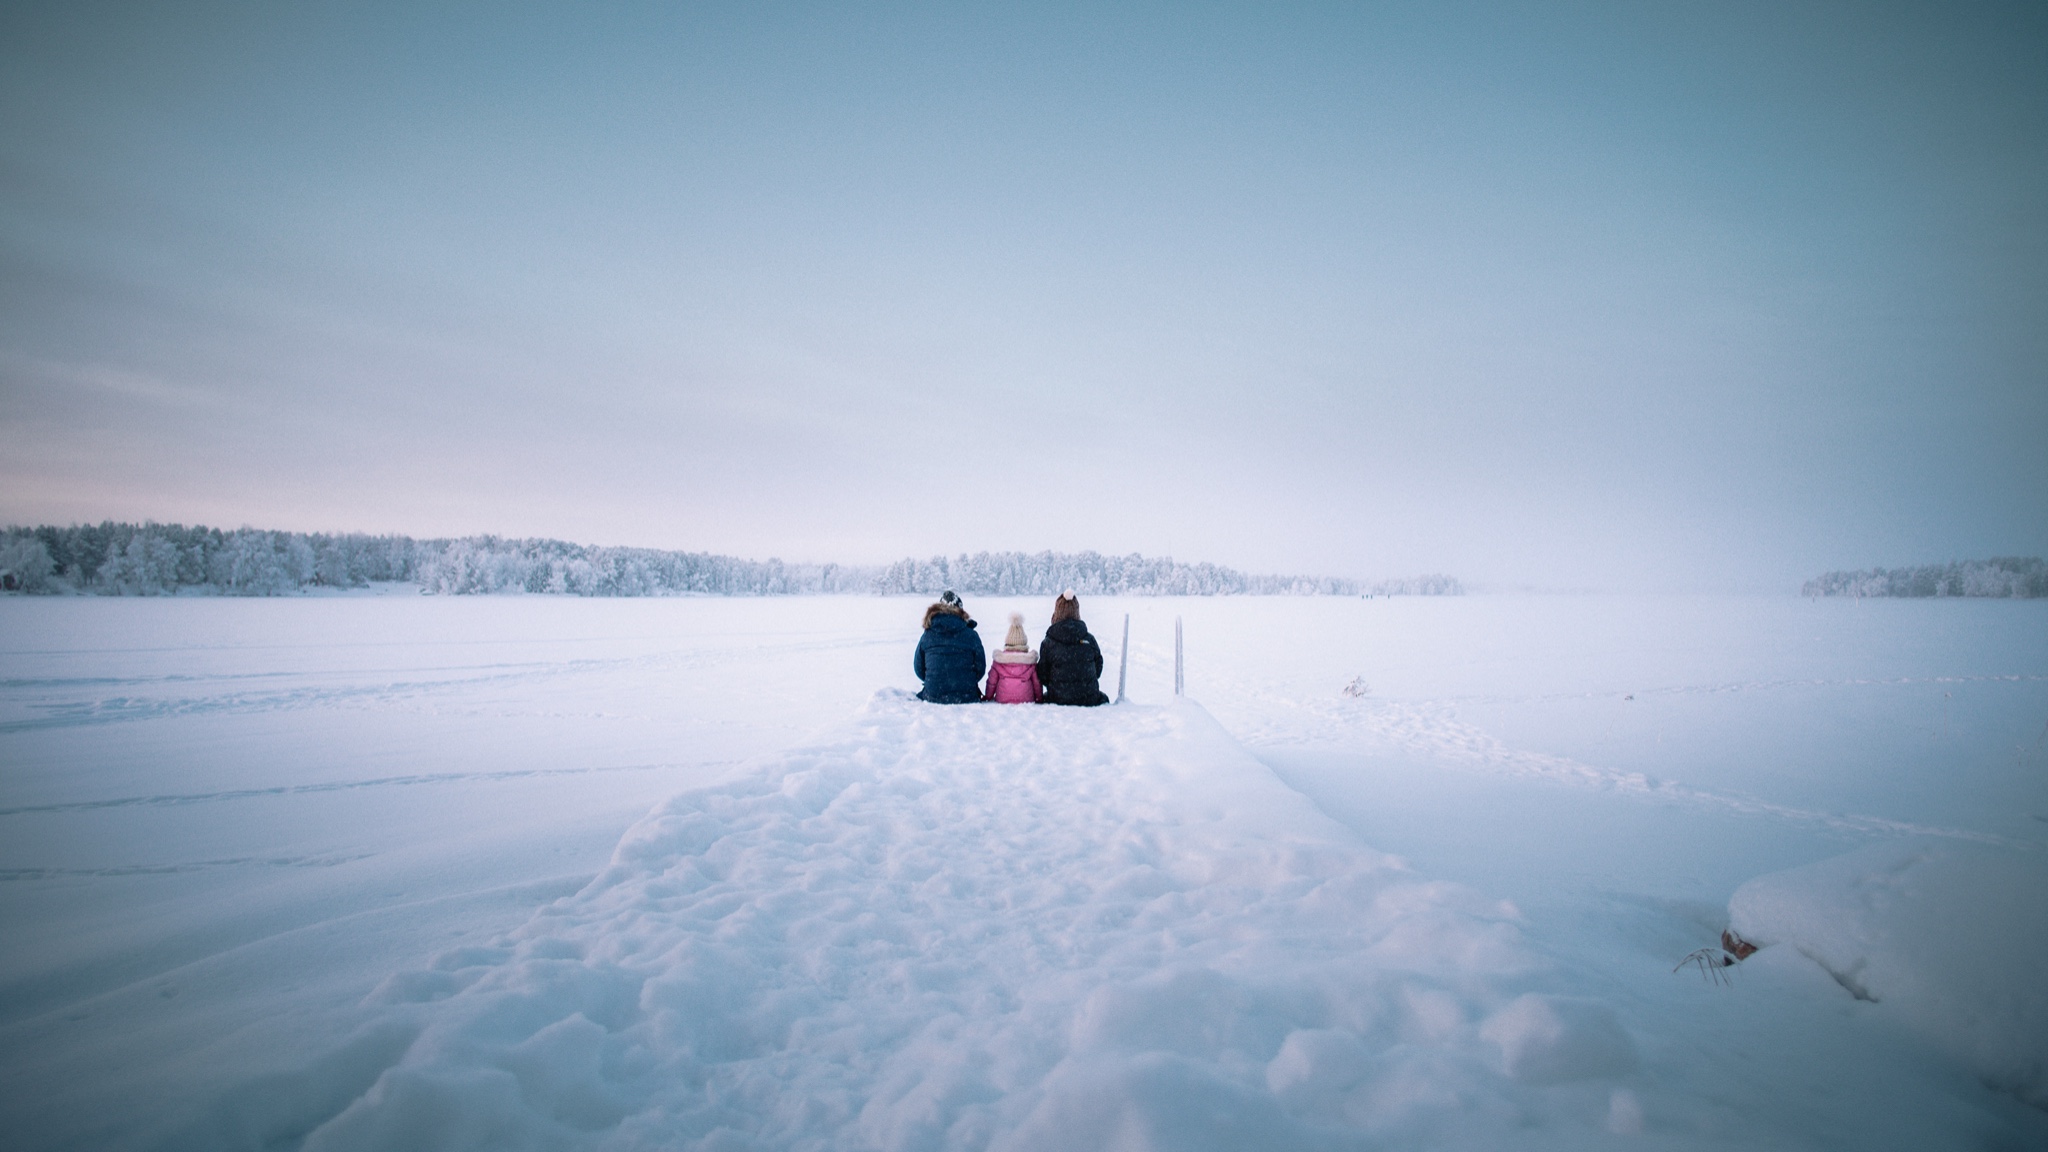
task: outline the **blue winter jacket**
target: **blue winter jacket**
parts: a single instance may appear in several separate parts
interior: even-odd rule
[[[931,703],[977,703],[981,698],[980,681],[985,671],[985,651],[978,633],[969,621],[950,614],[935,615],[921,637],[915,652],[913,666],[924,686],[917,696]]]

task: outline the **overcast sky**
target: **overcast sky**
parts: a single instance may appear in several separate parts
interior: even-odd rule
[[[12,3],[0,9],[0,523],[138,520],[432,535],[488,532],[852,563],[985,549],[1139,551],[1263,570],[1374,577],[1439,569],[1493,587],[1789,589],[1823,569],[2048,551],[2048,9],[2040,5],[1469,5],[389,5]]]

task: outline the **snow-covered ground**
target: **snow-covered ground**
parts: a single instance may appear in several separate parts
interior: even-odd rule
[[[2040,603],[1597,597],[1090,599],[1083,608],[1114,659],[1121,614],[1132,613],[1131,706],[1110,709],[934,708],[905,698],[919,601],[867,598],[609,600],[402,595],[276,600],[0,599],[0,1124],[10,1147],[1407,1148],[1980,1148],[2048,1146],[2048,998],[2031,977],[2048,937],[2048,612]],[[1713,982],[1679,962],[1732,918],[1765,949]],[[1172,617],[1186,617],[1189,703],[1171,700]],[[1041,632],[1048,603],[987,599],[970,604],[985,623],[1017,609]]]

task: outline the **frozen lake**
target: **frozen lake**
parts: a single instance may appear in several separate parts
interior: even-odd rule
[[[875,598],[597,600],[421,597],[407,593],[279,600],[4,598],[0,616],[0,1115],[17,1148],[388,1146],[395,1132],[428,1147],[490,1146],[511,1130],[533,1146],[892,1147],[1077,1146],[1113,1130],[1136,1146],[1200,1147],[1205,1137],[1156,1122],[1192,1100],[1235,1101],[1208,1131],[1305,1147],[1591,1147],[1982,1148],[2048,1145],[2041,1047],[2020,1036],[2043,1017],[2040,992],[2013,983],[2048,924],[2040,849],[2048,837],[2048,607],[2036,602],[1525,596],[1083,600],[1113,667],[1122,615],[1132,616],[1131,699],[1170,704],[1173,618],[1185,618],[1190,714],[1150,707],[1092,713],[933,709],[903,701],[921,601]],[[814,976],[801,1020],[901,1017],[899,1033],[794,1026],[743,1060],[659,1032],[647,992],[689,965],[612,956],[603,971],[637,972],[643,1009],[586,1027],[598,1071],[579,1097],[557,1083],[573,1057],[482,1045],[456,1027],[499,1028],[473,989],[539,978],[536,911],[558,917],[586,968],[670,898],[675,868],[714,851],[651,820],[633,832],[667,855],[622,872],[621,835],[673,795],[670,822],[715,818],[736,858],[764,868],[796,833],[729,806],[773,804],[781,779],[849,769],[836,800],[804,817],[810,830],[884,827],[929,870],[960,873],[935,936],[904,955],[933,956],[973,933],[1025,932],[1014,972],[994,953],[962,952],[940,995],[968,1038],[911,1045],[918,1012],[851,968]],[[1438,959],[1345,969],[1373,1007],[1336,1022],[1258,999],[1328,986],[1349,936],[1399,894],[1447,919]],[[1246,1006],[1217,1020],[1266,1022],[1232,1039],[1159,1038],[1082,988],[1148,987],[1134,966],[1221,973]],[[1726,927],[1738,888],[1774,873],[1738,911],[1777,939],[1720,985],[1671,968]],[[723,962],[800,967],[801,893],[764,882],[727,891],[719,915],[779,907],[775,943]],[[1938,870],[1964,884],[1939,934],[1978,955],[1949,961],[1887,936]],[[1540,1075],[1516,1065],[1541,1004],[1561,1005],[1579,1061]],[[924,1064],[996,1068],[944,1091],[928,1067],[906,1088],[832,1044],[925,1053]],[[1129,835],[1147,842],[1164,888],[1082,892]],[[1140,963],[1130,927],[1172,907],[1217,929]],[[1313,845],[1313,854],[1255,882],[1213,880],[1264,841]],[[1006,880],[967,867],[994,840],[947,839],[971,812],[1028,868]],[[970,599],[988,640],[1011,610],[1041,635],[1050,602]],[[1064,870],[1073,877],[1009,918],[971,914]],[[475,1067],[517,1071],[516,1103],[457,1088]],[[393,996],[416,972],[469,972],[432,996]],[[1125,788],[1095,796],[1070,749],[1106,748],[1091,770]],[[1513,936],[1513,962],[1470,958],[1496,928]],[[1101,1066],[1109,1096],[1072,1096],[1075,1069]],[[962,766],[1015,748],[1013,770],[985,780]],[[432,1104],[402,1109],[400,1082],[441,1084]],[[1859,853],[1840,884],[1804,867]],[[1136,918],[1082,932],[1078,908]],[[1108,1128],[1047,1127],[1109,1108]],[[834,877],[878,865],[850,847]],[[701,946],[673,921],[671,956]],[[1352,903],[1316,903],[1345,876]],[[1870,989],[1839,971],[1869,961]],[[726,1091],[716,1116],[689,1103]]]

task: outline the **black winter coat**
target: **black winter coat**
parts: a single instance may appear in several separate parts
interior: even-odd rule
[[[1079,618],[1056,622],[1047,631],[1041,645],[1038,669],[1044,692],[1044,703],[1089,706],[1109,703],[1098,682],[1105,661],[1095,639]]]
[[[958,616],[938,613],[921,637],[914,655],[913,668],[924,685],[917,698],[931,702],[947,704],[979,702],[982,697],[980,682],[985,670],[986,658],[982,641],[972,623]]]

